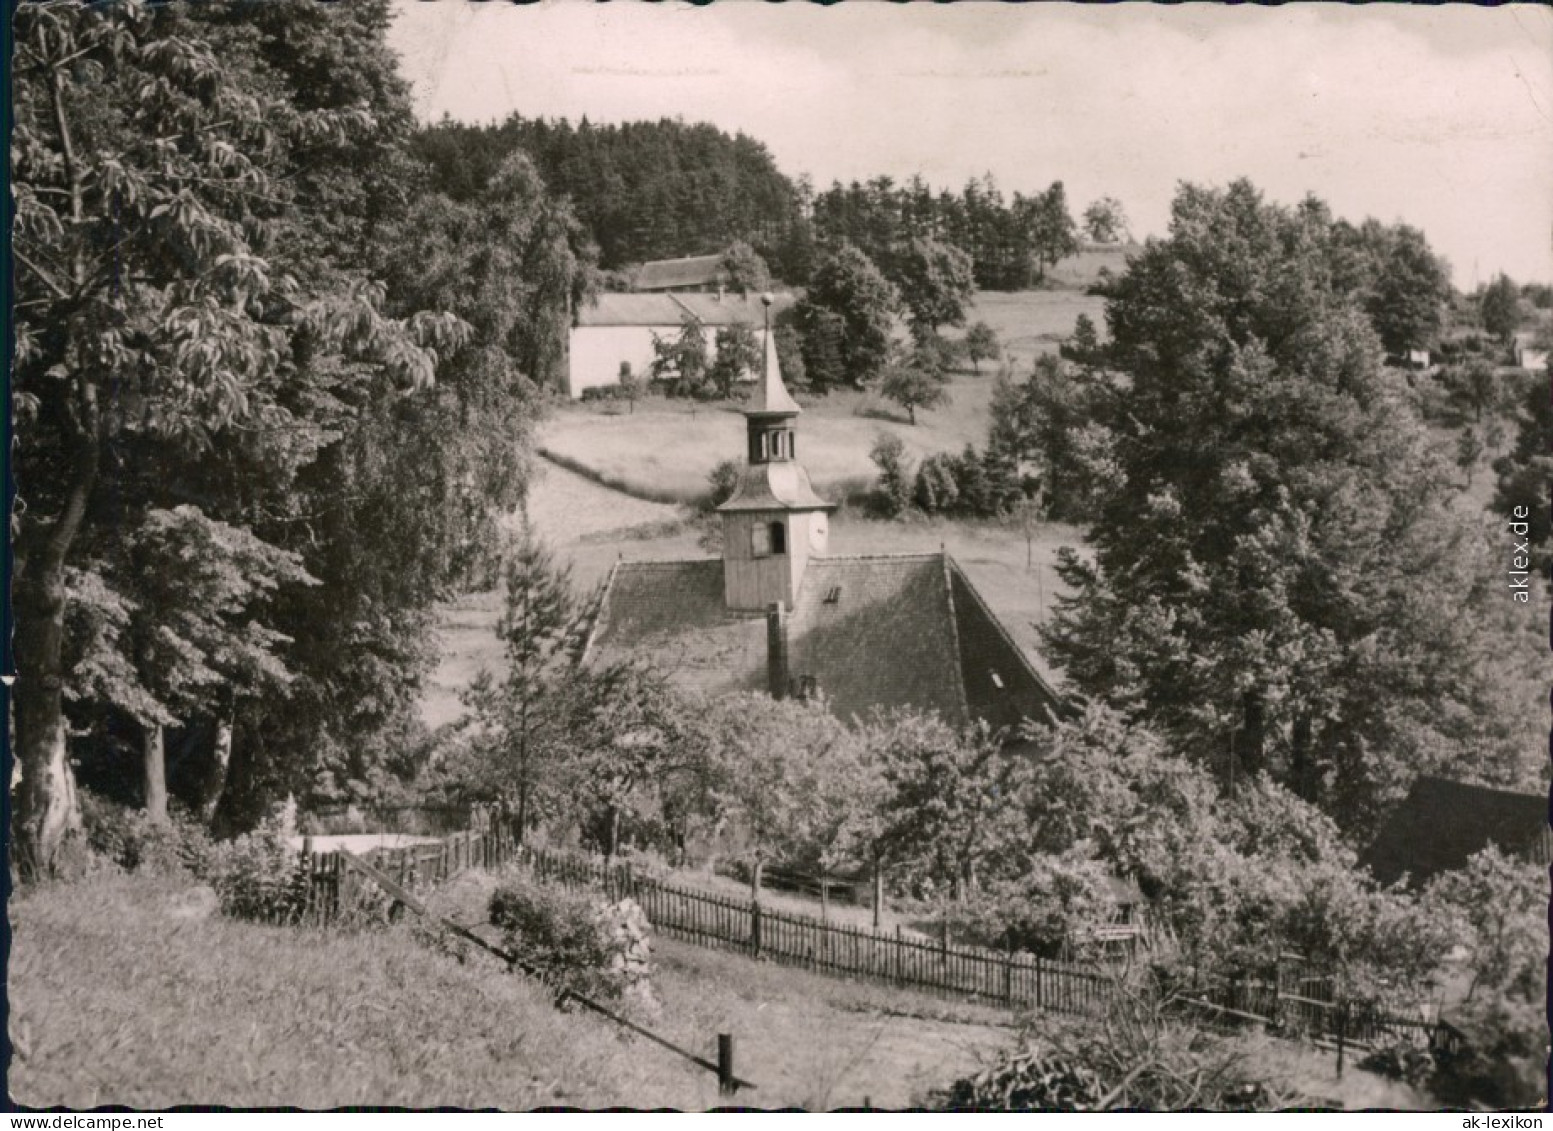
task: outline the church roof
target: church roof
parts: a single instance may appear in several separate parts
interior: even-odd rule
[[[957,565],[944,553],[810,559],[788,620],[790,676],[812,678],[838,718],[863,718],[876,708],[910,707],[934,711],[956,725],[977,717],[997,726],[1012,726],[1024,717],[1047,717],[1058,709],[1059,699],[996,620]],[[607,583],[601,614],[587,649],[587,663],[598,664],[634,657],[649,659],[683,689],[713,696],[768,688],[765,613],[730,611],[725,606],[720,559],[666,562],[621,562]]]
[[[804,468],[795,462],[771,462],[745,466],[733,495],[716,509],[721,512],[784,510],[834,510],[836,505],[825,501],[814,492]]]
[[[1430,776],[1419,777],[1408,794],[1389,815],[1362,860],[1381,883],[1391,884],[1406,874],[1418,884],[1441,872],[1464,868],[1471,856],[1493,843],[1508,855],[1524,855],[1545,864],[1550,860],[1549,797],[1544,793],[1519,793]]]
[[[746,416],[773,416],[796,415],[801,412],[801,408],[788,392],[782,379],[779,366],[770,364],[768,357],[762,373],[759,386],[743,410]]]

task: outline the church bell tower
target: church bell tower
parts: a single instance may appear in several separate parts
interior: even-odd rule
[[[766,322],[763,371],[760,386],[744,411],[747,423],[747,467],[732,497],[718,508],[723,523],[723,562],[725,602],[730,610],[762,611],[778,601],[789,609],[793,608],[809,558],[825,554],[828,542],[828,515],[836,506],[816,496],[796,454],[796,419],[802,410],[785,389],[778,367],[772,365],[769,324],[771,297],[765,294]]]

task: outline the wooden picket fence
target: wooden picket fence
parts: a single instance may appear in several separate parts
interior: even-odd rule
[[[720,947],[820,972],[869,979],[945,997],[968,997],[1004,1006],[1081,1014],[1097,1012],[1104,1006],[1113,983],[1101,970],[1043,960],[1033,955],[957,945],[821,921],[813,917],[769,910],[756,902],[689,889],[635,871],[629,864],[611,864],[546,850],[521,849],[517,855],[538,881],[574,890],[602,891],[612,900],[628,896],[638,903],[657,932],[701,945]]]
[[[425,891],[445,883],[467,868],[497,869],[514,857],[516,846],[508,834],[495,829],[455,833],[436,842],[370,849],[358,855],[391,880],[408,890]],[[315,851],[310,838],[304,838],[298,870],[308,889],[306,919],[323,922],[339,915],[342,909],[354,906],[359,888],[359,876],[348,867],[338,851]]]
[[[447,882],[466,869],[522,865],[539,882],[569,890],[599,892],[612,901],[628,897],[639,904],[656,931],[667,936],[829,974],[862,978],[944,997],[968,998],[1006,1007],[1082,1015],[1102,1012],[1116,988],[1112,975],[1098,968],[981,948],[826,922],[810,916],[770,910],[754,901],[687,888],[616,862],[516,844],[506,833],[493,828],[453,834],[437,842],[371,850],[360,856],[382,875],[408,891],[425,891]],[[1185,993],[1182,1001],[1205,1021],[1225,1025],[1262,1024],[1337,1047],[1368,1047],[1405,1037],[1436,1050],[1459,1046],[1461,1034],[1445,1021],[1341,998],[1329,978],[1286,973],[1282,965],[1271,979],[1214,979]],[[309,887],[308,916],[321,922],[351,906],[360,877],[337,852],[315,852],[305,840],[300,871]]]

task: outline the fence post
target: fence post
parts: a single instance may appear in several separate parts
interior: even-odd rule
[[[1344,1070],[1345,1050],[1348,1010],[1348,1001],[1345,999],[1340,1002],[1336,1011],[1338,1024],[1337,1041],[1337,1076],[1341,1078]]]
[[[734,1067],[734,1047],[732,1034],[720,1033],[717,1038],[718,1044],[718,1078],[720,1095],[733,1095],[737,1089]]]

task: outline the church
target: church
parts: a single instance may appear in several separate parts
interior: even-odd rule
[[[846,722],[867,717],[873,710],[906,707],[935,713],[956,726],[980,720],[995,728],[1015,727],[1024,719],[1053,720],[1061,708],[1057,697],[947,552],[839,557],[828,554],[829,518],[836,506],[816,494],[798,457],[797,419],[801,412],[768,357],[762,378],[746,407],[747,465],[733,495],[717,509],[722,527],[722,556],[698,560],[617,562],[606,583],[601,609],[586,647],[584,663],[599,664],[630,658],[647,659],[680,688],[711,695],[762,690],[777,698],[822,696],[832,712]]]

